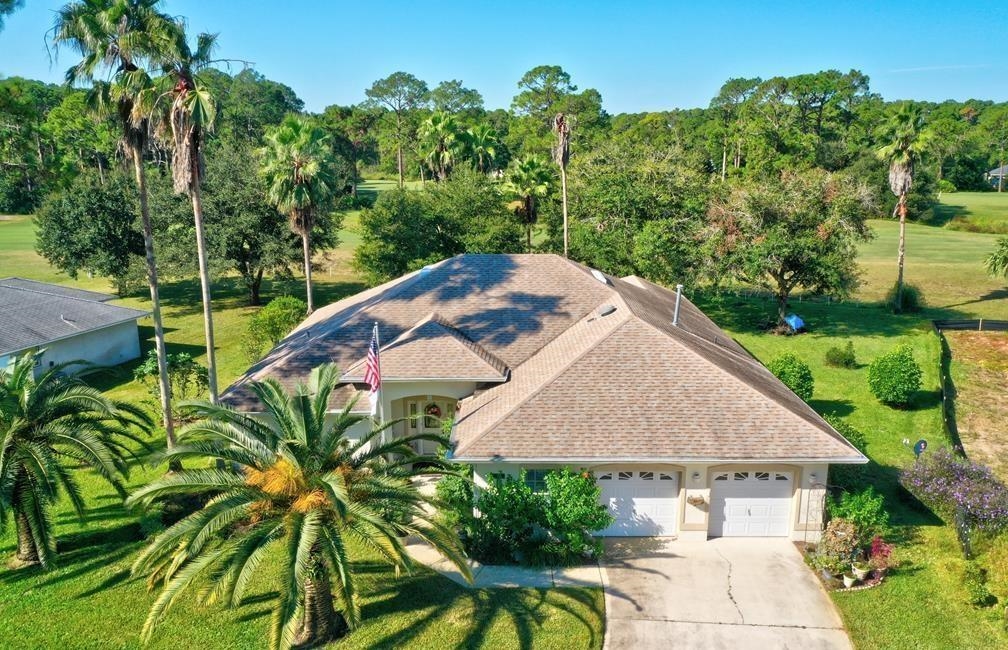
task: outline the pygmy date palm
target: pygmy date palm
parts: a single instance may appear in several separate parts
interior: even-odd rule
[[[382,441],[383,428],[374,428],[357,440],[347,434],[365,418],[350,413],[352,405],[333,415],[329,409],[330,398],[340,375],[333,364],[315,368],[308,383],[289,394],[273,379],[251,384],[261,404],[264,418],[254,417],[207,403],[189,405],[200,419],[180,432],[180,445],[167,453],[171,457],[194,457],[224,461],[224,469],[190,469],[167,475],[133,494],[129,502],[147,504],[166,495],[213,494],[205,506],[157,536],[134,563],[134,573],[150,575],[150,586],[162,586],[143,629],[148,639],[168,608],[198,581],[203,601],[238,605],[247,584],[268,554],[270,563],[280,567],[279,595],[274,605],[270,642],[271,648],[323,643],[355,627],[360,620],[349,541],[371,548],[398,569],[412,566],[400,537],[410,533],[425,539],[469,575],[457,535],[431,517],[430,498],[420,494],[412,482],[418,461],[443,472],[444,462],[414,453],[410,444],[417,439],[440,439],[436,436],[414,436]]]
[[[128,476],[129,443],[144,444],[136,432],[149,432],[152,422],[145,413],[127,404],[111,400],[84,383],[79,375],[72,372],[71,364],[57,364],[36,375],[36,360],[42,355],[41,351],[22,354],[8,369],[0,369],[0,533],[5,529],[8,521],[13,518],[17,536],[16,564],[20,566],[39,564],[48,569],[54,562],[56,546],[50,508],[62,495],[67,498],[78,515],[83,517],[86,507],[75,469],[82,466],[92,469],[109,483],[122,497],[126,496],[123,480]]]

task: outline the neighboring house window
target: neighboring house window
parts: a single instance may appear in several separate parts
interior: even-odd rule
[[[525,483],[533,492],[542,493],[546,491],[546,485],[545,478],[550,470],[540,469],[527,469],[525,475]]]

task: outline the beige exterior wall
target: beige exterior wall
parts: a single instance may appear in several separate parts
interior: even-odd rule
[[[83,360],[100,366],[115,366],[140,357],[140,347],[138,330],[136,321],[132,320],[112,326],[84,333],[47,344],[38,370],[43,370],[62,363],[78,360]],[[17,355],[0,356],[0,367],[6,367]]]
[[[657,465],[653,463],[639,463],[643,467],[664,467],[679,473],[679,507],[678,538],[687,541],[707,541],[710,524],[709,512],[713,474],[724,471],[751,471],[755,469],[770,471],[786,471],[793,474],[790,536],[791,540],[817,542],[821,533],[823,516],[823,503],[828,466],[824,464],[793,465],[789,464],[742,464],[736,463],[714,464]],[[485,488],[491,474],[502,473],[517,477],[522,469],[549,469],[564,466],[550,463],[474,463],[474,482],[478,488]],[[633,467],[628,463],[610,464],[571,463],[567,465],[574,469],[588,469],[594,472],[608,469]]]

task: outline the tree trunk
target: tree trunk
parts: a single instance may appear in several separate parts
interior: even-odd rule
[[[726,178],[727,152],[727,140],[723,141],[722,153],[721,176],[721,182],[724,182]]]
[[[789,294],[789,290],[781,288],[778,292],[777,298],[778,302],[778,325],[782,325],[786,323],[785,319],[787,310],[787,305]]]
[[[304,266],[306,282],[307,314],[311,314],[314,310],[312,285],[311,264],[310,237],[310,232],[306,231],[302,233],[302,237],[304,260]]]
[[[356,199],[358,195],[358,181],[359,183],[358,163],[356,151],[356,147],[351,146],[352,157],[351,166],[352,175],[351,196]]]
[[[899,216],[899,232],[898,255],[898,272],[896,298],[894,306],[894,311],[900,314],[902,307],[904,276],[905,244],[906,216],[906,194],[900,196],[897,208]]]
[[[261,289],[261,285],[264,271],[261,267],[252,278],[253,278],[249,284],[249,304],[252,306],[256,306],[260,305],[261,299],[260,295]]]
[[[401,116],[397,113],[396,119],[397,125],[396,133],[397,141],[397,160],[399,180],[399,187],[400,189],[404,188],[404,164],[402,148],[402,137]]]
[[[17,535],[17,543],[16,560],[21,567],[39,564],[40,560],[38,550],[31,532],[27,517],[23,513],[19,512],[15,515],[15,524]]]
[[[569,250],[568,246],[569,242],[568,212],[567,193],[567,183],[565,166],[560,164],[562,192],[562,204],[563,226],[563,243],[564,257],[569,258]]]
[[[311,647],[318,646],[338,638],[347,632],[348,627],[342,615],[336,612],[333,602],[329,577],[324,570],[319,570],[315,576],[305,579],[304,590],[304,611],[303,618],[293,644],[296,647]]]
[[[1003,146],[999,160],[999,168],[998,191],[999,193],[1003,191],[1004,181],[1004,165]]]
[[[152,304],[152,319],[154,324],[156,352],[158,362],[160,398],[168,449],[173,448],[176,443],[171,405],[171,390],[168,373],[163,327],[160,307],[159,292],[152,226],[150,218],[145,170],[143,166],[142,153],[139,147],[133,146],[131,150],[139,198],[144,241],[148,280]],[[169,471],[176,471],[182,467],[179,462],[169,464]]]
[[[192,161],[193,169],[190,193],[195,223],[198,259],[203,307],[208,373],[208,386],[211,403],[216,404],[218,399],[217,372],[212,311],[212,301],[210,289],[202,205],[198,171],[198,156],[192,155]]]

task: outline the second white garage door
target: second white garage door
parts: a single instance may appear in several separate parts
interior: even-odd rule
[[[669,536],[675,534],[678,517],[679,492],[677,472],[656,468],[650,469],[628,468],[624,470],[596,472],[596,480],[601,489],[601,503],[609,508],[615,519],[612,525],[597,534],[604,536]]]
[[[785,536],[789,535],[793,486],[793,475],[788,472],[760,471],[723,472],[714,474],[712,484],[709,535],[714,536]]]

